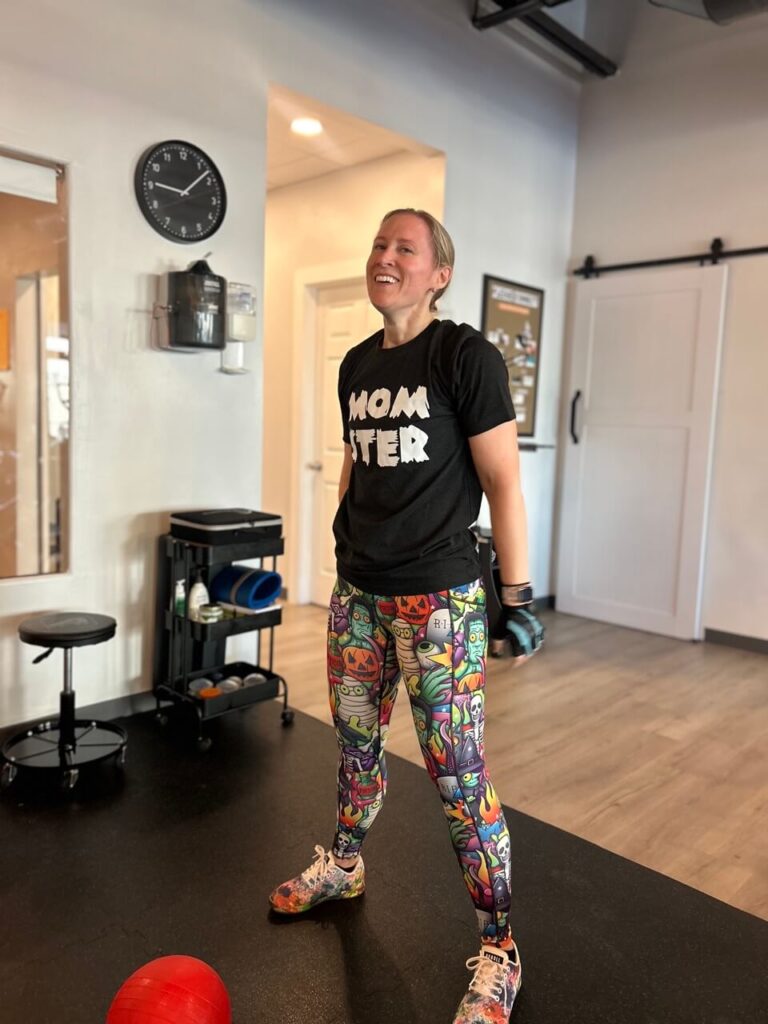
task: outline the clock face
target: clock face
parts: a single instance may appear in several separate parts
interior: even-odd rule
[[[222,177],[212,160],[201,149],[182,141],[169,141],[150,147],[139,160],[135,174],[135,189],[138,202],[143,215],[153,228],[166,238],[183,243],[195,242],[209,237],[221,226],[226,210],[226,193]]]

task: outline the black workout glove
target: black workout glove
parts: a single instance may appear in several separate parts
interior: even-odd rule
[[[492,638],[491,650],[497,657],[509,651],[513,658],[530,657],[538,651],[543,642],[545,630],[533,610],[532,591],[529,584],[507,587],[501,583],[498,567],[493,566],[494,585],[501,605],[502,613],[498,628]],[[508,601],[517,599],[515,604],[505,603],[505,596]]]

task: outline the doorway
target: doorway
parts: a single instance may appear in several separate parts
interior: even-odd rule
[[[310,459],[304,464],[309,473],[308,485],[309,493],[299,504],[309,504],[312,527],[309,545],[311,552],[310,579],[310,601],[324,606],[333,587],[336,575],[332,525],[338,506],[338,488],[344,453],[344,447],[339,426],[339,408],[337,398],[337,383],[340,364],[347,351],[360,341],[381,328],[381,318],[368,299],[363,279],[349,284],[333,284],[318,288],[315,295],[317,345],[315,351],[317,358],[314,421],[310,447]]]

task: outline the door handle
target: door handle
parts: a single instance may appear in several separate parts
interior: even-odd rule
[[[321,471],[323,467],[321,462],[310,462],[306,464],[306,468],[311,470],[317,472]]]
[[[581,390],[577,390],[574,395],[571,404],[570,427],[570,433],[574,444],[579,444],[579,438],[576,433],[576,416],[577,406],[582,394]]]

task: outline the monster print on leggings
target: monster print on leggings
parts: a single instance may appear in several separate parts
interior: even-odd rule
[[[484,696],[487,631],[484,590],[480,581],[432,594],[386,597],[368,594],[338,579],[331,600],[328,629],[328,674],[331,706],[340,751],[338,824],[333,851],[339,858],[356,856],[383,803],[387,782],[384,748],[399,681],[404,680],[424,761],[442,801],[453,846],[476,912],[483,937],[496,943],[509,939],[510,871],[510,841],[501,805],[486,771],[484,756]]]

